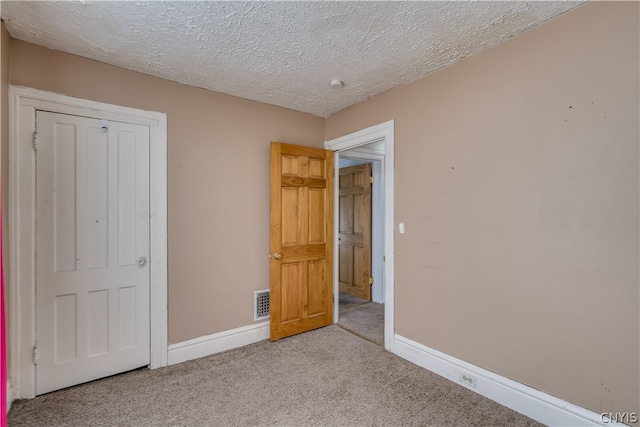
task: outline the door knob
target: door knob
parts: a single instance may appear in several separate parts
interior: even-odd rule
[[[140,266],[144,266],[146,262],[146,258],[144,257],[139,257],[136,261],[137,265]]]
[[[277,252],[276,253],[275,252],[273,256],[275,259],[279,259],[278,260],[282,258],[282,257],[281,253]]]

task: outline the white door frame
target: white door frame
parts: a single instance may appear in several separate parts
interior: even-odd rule
[[[35,318],[36,314],[35,297],[35,156],[33,136],[36,110],[43,110],[60,113],[150,126],[150,338],[150,369],[167,365],[168,332],[167,315],[167,133],[166,114],[141,110],[75,98],[51,92],[9,85],[9,130],[9,278],[8,283],[10,307],[9,318],[9,334],[10,376],[13,398],[35,398],[36,382],[33,352],[35,344]]]
[[[385,122],[324,143],[325,149],[334,151],[336,165],[338,165],[340,152],[357,147],[375,142],[384,141],[385,150],[383,162],[384,178],[384,198],[385,202],[384,213],[384,296],[385,300],[384,343],[386,349],[393,352],[394,324],[394,120]],[[337,198],[338,192],[337,188],[339,168],[335,167],[336,178],[334,184],[336,188],[334,194],[334,290],[334,296],[339,294],[337,233],[338,229],[337,222],[339,218]],[[334,304],[334,314],[338,313],[339,299],[335,297]],[[337,315],[333,316],[337,320]]]

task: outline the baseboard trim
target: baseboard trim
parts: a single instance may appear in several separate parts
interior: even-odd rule
[[[393,349],[395,354],[413,363],[467,388],[472,391],[477,393],[546,425],[553,426],[624,426],[624,424],[604,423],[599,414],[560,399],[518,382],[509,379],[406,338],[395,334]],[[460,376],[465,373],[475,378],[476,387],[472,387],[462,382]]]
[[[13,395],[12,384],[10,379],[7,379],[6,388],[6,413],[8,414],[10,409],[13,402]]]
[[[267,321],[217,333],[193,339],[179,343],[169,345],[168,350],[168,365],[171,365],[206,356],[261,341],[269,338],[269,322]]]

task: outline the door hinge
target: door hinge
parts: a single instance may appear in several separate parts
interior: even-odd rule
[[[33,361],[34,365],[37,365],[38,363],[38,351],[37,346],[34,346],[33,349]]]
[[[374,182],[374,177],[372,176],[370,176],[370,183],[373,184]]]
[[[39,133],[35,132],[33,134],[33,147],[34,151],[37,151],[38,149],[38,143],[39,141],[38,134]]]
[[[373,277],[369,277],[369,285],[373,285],[374,283],[374,279]]]

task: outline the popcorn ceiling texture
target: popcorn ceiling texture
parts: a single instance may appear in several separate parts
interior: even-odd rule
[[[85,1],[31,2],[2,0],[1,15],[11,36],[25,41],[178,82],[325,117],[392,88],[418,79],[431,72],[511,37],[577,6],[582,2],[451,2],[235,2]],[[338,78],[345,82],[344,89],[329,88],[329,80]]]

